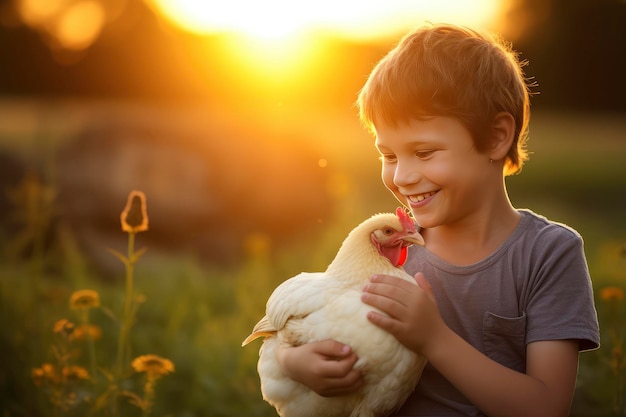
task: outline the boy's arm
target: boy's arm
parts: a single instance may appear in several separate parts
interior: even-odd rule
[[[333,340],[325,340],[318,342],[309,343],[296,347],[279,347],[276,352],[277,358],[283,372],[290,378],[308,387],[319,395],[326,397],[339,396],[353,393],[363,385],[363,379],[360,371],[353,368],[358,358],[354,352],[348,346]]]
[[[419,288],[394,277],[381,276],[373,277],[372,282],[364,288],[363,301],[387,313],[389,317],[371,311],[368,316],[373,323],[388,331],[409,348],[426,356],[432,365],[476,406],[491,417],[533,416],[538,417],[546,416],[555,417],[568,415],[574,391],[578,362],[578,345],[576,341],[545,341],[532,343],[527,346],[527,370],[525,374],[514,371],[492,360],[477,350],[447,327],[439,313],[430,287],[421,274],[416,274]]]
[[[546,341],[530,343],[527,348],[527,374],[514,371],[488,358],[448,329],[448,334],[441,336],[425,353],[432,365],[474,404],[486,414],[493,417],[523,416],[546,417],[568,416],[574,391],[578,362],[578,343],[574,341]]]

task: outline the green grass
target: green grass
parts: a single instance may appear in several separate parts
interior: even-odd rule
[[[336,217],[325,224],[324,232],[285,250],[264,240],[242,252],[241,263],[229,266],[206,265],[190,254],[150,256],[140,260],[135,267],[135,291],[145,296],[145,302],[139,307],[131,335],[132,357],[149,353],[168,358],[175,364],[176,370],[158,381],[152,415],[186,417],[235,416],[276,416],[274,410],[262,400],[256,370],[259,341],[242,349],[241,342],[262,315],[267,298],[278,283],[300,271],[322,270],[332,258],[344,236],[356,223],[374,212],[392,209],[396,204],[379,182],[376,156],[364,141],[371,140],[354,121],[342,118],[328,121],[328,126],[318,135],[329,135],[331,131],[348,132],[346,141],[327,145],[326,156],[335,168]],[[597,296],[602,288],[613,285],[624,289],[626,285],[626,222],[624,210],[626,206],[626,139],[622,122],[557,115],[539,117],[532,126],[530,147],[535,153],[523,173],[507,180],[514,205],[530,208],[555,220],[564,222],[579,230],[585,239],[589,264]],[[108,281],[91,269],[72,236],[65,230],[60,230],[59,238],[47,252],[36,252],[31,258],[23,259],[9,255],[14,236],[4,236],[0,266],[0,349],[3,360],[0,375],[0,410],[3,417],[54,416],[45,394],[32,381],[31,370],[53,360],[54,323],[63,317],[78,322],[78,318],[69,307],[69,297],[75,290],[89,288],[98,291],[103,308],[92,311],[91,321],[103,329],[103,337],[95,342],[96,361],[102,369],[113,366],[119,327],[106,311],[119,315],[123,306],[124,276]],[[603,345],[599,350],[581,355],[579,379],[571,416],[586,417],[620,415],[614,408],[615,399],[626,376],[625,364],[610,365],[615,356],[610,339],[610,326],[625,337],[624,305],[616,321],[607,303],[598,299],[598,310],[602,327]],[[142,381],[134,375],[126,379],[122,388],[141,392]],[[141,416],[141,410],[124,403],[121,416]],[[81,354],[75,359],[87,367],[85,346],[76,346]],[[85,409],[78,406],[61,415],[84,415]]]

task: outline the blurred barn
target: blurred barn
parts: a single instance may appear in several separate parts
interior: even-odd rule
[[[104,110],[96,106],[84,113],[61,110],[66,131],[47,155],[51,161],[31,161],[28,170],[17,154],[3,153],[3,189],[14,190],[36,165],[53,165],[53,175],[45,175],[43,166],[33,172],[42,184],[49,183],[54,190],[55,224],[61,225],[74,237],[79,248],[102,270],[118,270],[119,262],[105,249],[112,248],[125,252],[127,236],[120,230],[120,215],[130,190],[142,190],[147,196],[150,230],[138,236],[139,245],[148,247],[151,255],[167,252],[192,254],[209,263],[227,263],[242,257],[242,244],[250,237],[260,237],[274,248],[288,245],[321,229],[332,213],[328,187],[329,169],[319,162],[322,156],[315,146],[316,141],[300,130],[292,132],[282,127],[272,127],[255,120],[230,120],[220,115],[169,108],[129,111],[127,107],[112,106]],[[4,222],[20,207],[11,207],[11,202],[4,198],[0,201]],[[67,129],[73,119],[76,129]],[[5,234],[16,230],[7,226]]]

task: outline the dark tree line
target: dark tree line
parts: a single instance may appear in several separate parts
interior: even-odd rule
[[[207,47],[207,39],[202,39],[168,28],[142,2],[134,2],[132,22],[114,36],[102,36],[87,50],[62,63],[55,59],[40,35],[26,26],[0,25],[0,96],[40,96],[47,97],[68,96],[142,99],[172,101],[206,100],[224,93],[226,88],[236,89],[235,82],[225,86],[223,78],[225,71],[216,60],[215,67],[197,64],[199,52],[211,56],[211,47]],[[537,80],[540,94],[533,101],[536,107],[553,107],[576,110],[626,112],[626,16],[626,0],[518,0],[507,14],[506,20],[511,27],[520,27],[521,31],[514,45],[530,63],[526,71]],[[388,47],[354,44],[339,44],[334,46],[345,58],[340,62],[329,62],[329,68],[309,85],[301,86],[305,99],[330,100],[340,96],[350,100],[363,81],[363,75]]]

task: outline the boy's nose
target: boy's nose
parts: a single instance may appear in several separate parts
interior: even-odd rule
[[[419,171],[415,166],[411,165],[403,164],[398,164],[395,171],[393,180],[395,185],[398,187],[402,187],[413,184],[419,182],[421,175]]]

